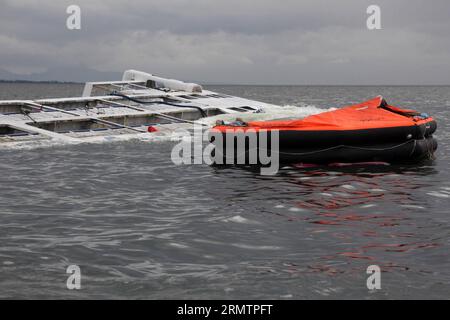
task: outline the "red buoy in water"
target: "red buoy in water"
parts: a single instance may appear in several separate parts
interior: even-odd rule
[[[149,126],[147,130],[149,133],[156,132],[159,130],[153,126]]]

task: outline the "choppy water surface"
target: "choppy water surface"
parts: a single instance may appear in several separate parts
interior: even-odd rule
[[[450,266],[449,255],[450,215],[449,131],[450,87],[248,87],[230,86],[211,89],[283,105],[312,105],[322,108],[341,106],[382,94],[395,105],[414,108],[430,113],[437,118],[439,147],[436,161],[413,166],[380,166],[352,168],[284,168],[275,176],[260,176],[257,171],[234,168],[214,168],[206,165],[176,166],[169,160],[173,142],[128,142],[3,151],[0,156],[0,298],[252,298],[298,299],[305,298],[450,298]],[[0,84],[0,99],[79,94],[80,85],[58,85]],[[382,290],[370,293],[366,287],[366,268],[374,263],[382,268]],[[71,264],[80,265],[82,272],[82,290],[67,291],[65,268]]]

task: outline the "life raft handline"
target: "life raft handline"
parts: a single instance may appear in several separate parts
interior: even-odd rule
[[[417,140],[413,139],[415,140],[410,140],[390,147],[384,148],[357,147],[355,146],[343,145],[335,146],[328,148],[322,149],[306,152],[286,152],[278,151],[277,153],[281,154],[296,155],[309,155],[324,152],[331,151],[335,149],[346,148],[358,150],[369,151],[386,151],[394,149],[411,143],[412,142],[414,143],[413,150],[411,154],[413,153],[417,143]],[[270,149],[263,148],[257,147],[259,148],[246,149],[245,154],[246,154],[252,150],[254,150],[273,151]],[[243,154],[242,152],[238,152],[237,154]],[[227,158],[229,157],[224,156]]]

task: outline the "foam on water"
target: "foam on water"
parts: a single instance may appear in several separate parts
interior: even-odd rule
[[[225,222],[230,222],[246,224],[259,224],[259,222],[251,220],[250,220],[239,215],[238,215],[225,219],[222,220]]]
[[[240,112],[229,114],[223,114],[212,117],[206,119],[202,119],[200,122],[210,125],[214,125],[217,120],[222,120],[226,122],[231,122],[236,120],[236,118],[239,118],[246,122],[257,121],[265,121],[281,119],[301,119],[311,115],[322,113],[328,111],[336,110],[336,108],[323,109],[312,105],[301,106],[289,105],[285,105],[281,107],[273,107],[264,109],[262,113],[254,113]]]
[[[427,192],[428,195],[440,198],[449,198],[450,196],[449,194],[441,193],[437,191]]]

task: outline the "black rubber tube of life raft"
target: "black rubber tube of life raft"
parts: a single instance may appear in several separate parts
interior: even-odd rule
[[[281,149],[277,152],[280,163],[300,163],[298,162],[319,164],[337,162],[350,162],[383,161],[392,163],[407,162],[415,162],[424,159],[432,159],[434,153],[438,146],[436,140],[431,136],[424,139],[412,139],[405,142],[397,143],[386,143],[361,146],[343,145],[338,145],[327,148],[321,148],[307,149],[301,148]],[[235,148],[231,158],[232,164],[236,164],[236,160],[239,152],[243,152],[246,165],[250,164],[248,161],[249,153],[254,149],[250,149],[247,144],[244,150],[240,151]],[[222,157],[224,164],[228,158],[226,151],[226,145],[224,144],[219,148],[214,148],[214,157]],[[273,150],[269,146],[265,152],[272,154]]]

